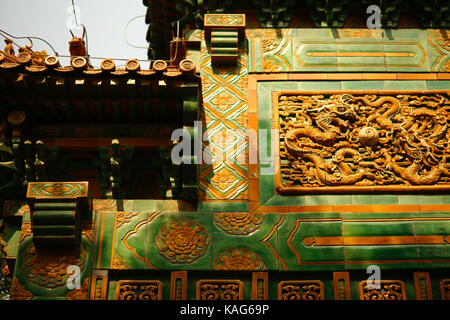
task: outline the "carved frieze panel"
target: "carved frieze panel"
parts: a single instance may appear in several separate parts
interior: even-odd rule
[[[363,300],[406,300],[405,284],[399,280],[380,280],[378,288],[367,281],[363,281],[359,283],[360,299]]]
[[[162,283],[157,280],[145,281],[124,280],[117,282],[116,293],[116,300],[162,300]]]
[[[318,280],[312,280],[300,281],[294,280],[296,281],[281,281],[278,285],[278,300],[324,300],[324,287],[322,282]]]
[[[201,280],[197,282],[197,300],[243,300],[243,282],[239,280]]]
[[[440,281],[440,285],[441,297],[442,300],[450,300],[450,279],[444,279]]]
[[[450,98],[447,91],[428,91],[424,92],[404,91],[383,91],[305,92],[286,91],[274,95],[274,128],[279,130],[279,151],[279,169],[276,176],[276,186],[279,193],[377,191],[450,190],[450,160],[446,160],[450,150],[448,125],[450,118]]]

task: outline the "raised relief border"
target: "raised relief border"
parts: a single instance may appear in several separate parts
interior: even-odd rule
[[[275,174],[276,190],[281,194],[395,191],[443,191],[450,190],[450,159],[446,160],[450,150],[449,140],[450,100],[448,91],[437,90],[421,91],[389,91],[352,90],[348,91],[283,91],[273,94],[274,129],[279,129],[279,137],[274,141],[275,161],[279,168]]]

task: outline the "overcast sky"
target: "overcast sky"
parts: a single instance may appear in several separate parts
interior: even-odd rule
[[[145,15],[146,9],[141,0],[74,0],[75,5],[79,7],[77,18],[79,24],[83,24],[87,27],[89,56],[94,57],[123,58],[128,59],[134,58],[141,59],[147,59],[147,50],[142,48],[134,48],[126,43],[124,35],[127,22],[138,15]],[[49,42],[60,55],[70,55],[68,43],[72,38],[67,26],[72,26],[75,35],[81,36],[82,29],[76,29],[71,0],[46,0],[30,1],[0,0],[0,29],[5,31],[15,36],[35,36],[43,38]],[[137,46],[147,47],[147,43],[145,39],[147,28],[143,16],[132,21],[129,25],[127,34],[129,42]],[[33,40],[34,44],[33,49],[37,51],[46,50],[48,54],[53,52],[43,41]],[[27,45],[28,39],[15,40],[18,44]],[[60,58],[61,65],[69,65],[68,59]],[[94,67],[99,67],[101,60],[92,60]],[[148,62],[141,62],[142,68],[148,68]],[[115,61],[117,66],[123,65],[126,61]],[[1,36],[0,49],[4,48],[3,38]]]

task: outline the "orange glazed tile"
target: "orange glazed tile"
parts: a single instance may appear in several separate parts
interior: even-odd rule
[[[409,80],[432,80],[436,79],[436,74],[430,73],[397,73],[397,79],[402,80],[408,79]]]
[[[268,79],[273,80],[288,80],[288,73],[272,73],[268,74],[265,74],[265,77],[266,75]]]
[[[373,205],[375,212],[382,213],[401,212],[417,212],[420,210],[419,205]]]
[[[256,89],[250,89],[249,87],[248,92],[248,114],[257,114],[257,94]]]
[[[438,73],[437,75],[437,79],[450,79],[450,73]]]
[[[365,80],[393,80],[397,79],[397,75],[394,73],[387,73],[389,74],[383,73],[362,73],[362,79]]]
[[[450,205],[448,204],[421,204],[420,206],[419,204],[420,210],[420,211],[425,212],[437,211],[438,212],[446,212],[450,211]]]
[[[361,74],[359,73],[328,73],[327,79],[330,80],[361,80],[362,78]]]
[[[288,75],[288,79],[291,80],[327,80],[327,74],[325,73],[289,73]]]

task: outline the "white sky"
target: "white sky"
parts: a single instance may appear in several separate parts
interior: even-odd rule
[[[137,16],[145,14],[147,8],[142,4],[142,0],[74,0],[75,5],[81,9],[77,18],[79,24],[83,24],[87,27],[89,56],[94,57],[121,58],[128,59],[147,59],[147,49],[131,47],[125,41],[124,32],[128,21]],[[0,29],[5,31],[15,36],[35,36],[43,38],[51,44],[60,55],[70,55],[68,43],[71,39],[71,35],[67,27],[68,24],[77,27],[74,23],[72,4],[72,0],[0,0]],[[146,37],[147,27],[144,16],[132,21],[129,25],[127,34],[129,42],[137,46],[147,47]],[[38,51],[45,50],[52,55],[52,50],[44,42],[33,39],[33,50]],[[20,45],[28,45],[29,41],[25,39],[13,40]],[[99,67],[101,60],[90,60],[94,67]],[[69,65],[69,59],[59,58],[62,65]],[[81,37],[82,28],[73,30],[75,35]],[[126,61],[116,61],[116,67],[124,65]],[[142,68],[148,68],[148,62],[141,62]],[[1,36],[0,48],[3,49],[5,44]]]

